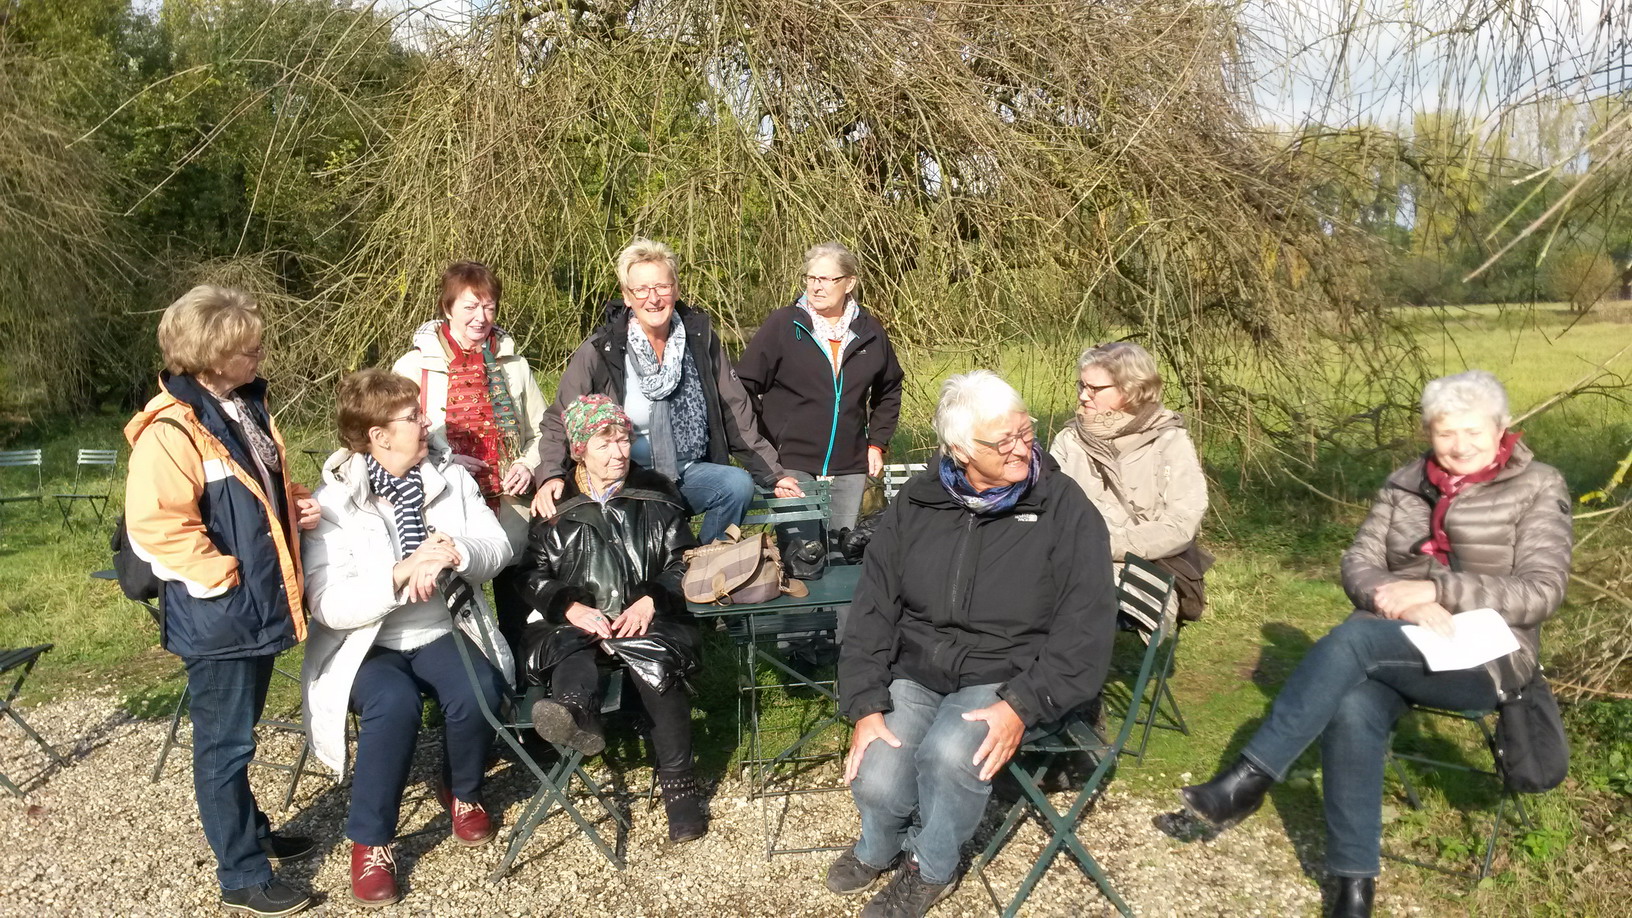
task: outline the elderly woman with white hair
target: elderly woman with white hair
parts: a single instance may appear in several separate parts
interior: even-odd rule
[[[1113,559],[1120,561],[1128,554],[1159,562],[1187,553],[1195,542],[1207,504],[1206,480],[1183,416],[1161,405],[1162,382],[1154,359],[1146,349],[1132,342],[1110,342],[1085,349],[1077,361],[1078,410],[1074,419],[1055,438],[1049,450],[1064,472],[1077,481],[1107,521]],[[1179,566],[1186,578],[1180,589],[1193,591],[1190,618],[1200,614],[1200,563]]]
[[[1180,790],[1187,811],[1219,830],[1235,825],[1258,809],[1269,787],[1283,778],[1306,747],[1321,739],[1328,871],[1340,880],[1334,917],[1370,916],[1380,864],[1381,800],[1387,742],[1395,721],[1413,704],[1455,710],[1487,710],[1527,684],[1538,671],[1539,629],[1563,601],[1572,555],[1571,503],[1563,477],[1553,468],[1537,461],[1510,425],[1506,393],[1492,373],[1475,370],[1430,381],[1422,395],[1422,419],[1432,449],[1388,477],[1341,564],[1343,585],[1356,611],[1313,646],[1280,691],[1271,711],[1236,761],[1208,782]],[[1432,671],[1401,628],[1412,623],[1450,637],[1455,632],[1454,614],[1481,608],[1495,608],[1517,637],[1519,649],[1486,664],[1459,670]]]
[[[623,296],[607,305],[604,321],[572,355],[542,422],[541,463],[534,476],[541,483],[531,505],[538,518],[552,517],[573,464],[562,419],[564,410],[581,396],[595,393],[609,396],[626,411],[633,425],[631,461],[675,480],[691,511],[704,516],[699,539],[706,545],[742,520],[753,497],[755,479],[785,497],[803,496],[802,488],[784,470],[773,447],[760,435],[751,400],[744,390],[707,315],[680,302],[675,253],[665,244],[638,237],[618,255],[616,268]],[[734,454],[746,468],[729,465]]]
[[[860,838],[827,870],[827,887],[839,894],[859,894],[899,863],[892,880],[861,912],[869,918],[919,917],[953,890],[961,848],[975,833],[991,791],[990,782],[1014,754],[1028,729],[1045,728],[1099,696],[1110,660],[1116,618],[1108,536],[1099,512],[1037,444],[1034,423],[1018,394],[996,375],[984,370],[952,377],[943,385],[934,424],[942,448],[938,462],[909,481],[879,522],[845,629],[839,668],[842,713],[855,723],[845,774],[861,816]]]

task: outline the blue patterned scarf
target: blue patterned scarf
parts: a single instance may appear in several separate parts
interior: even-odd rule
[[[1032,444],[1027,478],[1023,481],[981,491],[977,491],[969,481],[963,469],[948,455],[943,453],[939,467],[939,481],[952,498],[977,515],[996,515],[1012,508],[1027,494],[1039,479],[1041,468],[1042,438],[1038,437]]]
[[[403,558],[408,557],[429,535],[423,516],[425,497],[420,466],[416,464],[402,479],[392,475],[371,456],[364,455],[371,485],[375,494],[385,498],[392,503]]]

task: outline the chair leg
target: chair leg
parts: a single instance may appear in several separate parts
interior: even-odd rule
[[[292,767],[283,802],[283,809],[287,810],[291,806],[298,785],[304,773],[305,767],[311,748],[310,738],[308,736],[302,743],[300,751]]]
[[[1003,913],[1003,918],[1012,918],[1048,869],[1056,854],[1063,849],[1071,853],[1080,867],[1124,918],[1134,918],[1131,909],[1117,892],[1094,857],[1082,844],[1075,831],[1075,826],[1095,796],[1113,757],[1107,756],[1079,791],[1069,811],[1064,816],[1054,809],[1037,783],[1026,779],[1024,772],[1020,772],[1022,792],[1050,828],[1051,837]]]
[[[168,729],[150,776],[150,781],[155,783],[160,780],[169,753],[178,743],[176,738],[179,728],[179,723],[186,709],[190,696],[189,688],[184,687],[173,712]]]

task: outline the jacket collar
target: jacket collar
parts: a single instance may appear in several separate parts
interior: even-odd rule
[[[632,317],[631,310],[622,298],[612,298],[604,309],[602,323],[592,335],[600,339],[602,352],[617,355],[617,361],[621,367],[622,355],[627,347],[627,329]],[[711,330],[711,322],[706,314],[691,307],[682,301],[676,301],[675,314],[679,316],[685,327],[688,340],[688,349],[695,348],[706,339]]]
[[[413,347],[420,352],[423,358],[440,363],[440,367],[444,369],[453,356],[441,331],[446,323],[446,319],[433,319],[424,323],[415,330],[412,337]],[[502,359],[516,356],[514,338],[501,327],[494,325],[494,331],[497,337],[497,346],[495,352],[495,359]]]
[[[938,451],[929,461],[927,471],[914,477],[901,493],[914,504],[939,509],[953,509],[964,511],[964,506],[953,498],[940,483],[938,471],[941,455]],[[1060,473],[1059,466],[1050,454],[1044,451],[1041,457],[1042,467],[1038,480],[1029,491],[1024,494],[1014,506],[1004,513],[993,517],[1011,515],[1025,512],[1042,513],[1047,511],[1049,501],[1046,492],[1053,477]]]
[[[678,490],[671,480],[656,471],[631,463],[622,488],[611,500],[648,500],[664,502],[683,508],[683,500]],[[577,484],[575,473],[564,477],[562,498],[557,503],[557,516],[562,516],[583,505],[594,505],[595,501],[582,493]]]
[[[165,370],[159,377],[159,392],[125,428],[127,439],[132,442],[167,409],[178,408],[185,414],[190,414],[194,421],[225,448],[232,460],[245,470],[253,470],[258,466],[248,453],[248,448],[233,431],[219,401],[190,374],[172,374]],[[242,397],[259,423],[271,432],[270,418],[265,406],[267,384],[264,378],[258,378],[240,387],[235,392]]]
[[[1385,482],[1389,486],[1427,497],[1438,492],[1428,481],[1426,470],[1427,453],[1393,472]],[[1507,481],[1522,474],[1534,460],[1534,454],[1530,447],[1521,439],[1514,445],[1508,461],[1490,483]]]
[[[857,347],[864,346],[882,333],[882,326],[864,307],[858,304],[857,316],[852,322],[849,329],[854,336],[853,345]],[[804,310],[796,302],[784,308],[788,311],[790,323],[796,326],[794,333],[796,337],[801,333],[808,335],[813,334]],[[854,353],[848,346],[845,352]]]
[[[333,453],[323,462],[322,475],[324,482],[343,489],[348,499],[357,509],[378,515],[373,499],[374,495],[368,474],[365,454],[342,447]],[[430,505],[441,493],[449,488],[445,472],[451,464],[451,454],[446,451],[432,450],[420,464],[426,506]]]

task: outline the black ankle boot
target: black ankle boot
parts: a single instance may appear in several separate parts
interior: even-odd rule
[[[1229,767],[1204,784],[1184,787],[1180,790],[1181,799],[1191,813],[1220,831],[1230,828],[1254,813],[1262,804],[1265,795],[1275,780],[1243,756]]]
[[[1375,878],[1338,877],[1339,883],[1331,918],[1370,918],[1373,913]]]
[[[703,837],[707,832],[707,820],[702,808],[703,792],[701,787],[689,771],[682,774],[659,775],[657,779],[661,788],[669,830],[669,840],[671,844],[680,844]]]
[[[604,732],[597,717],[573,700],[545,698],[534,703],[532,710],[533,729],[545,740],[577,750],[587,756],[599,755],[605,748]]]

